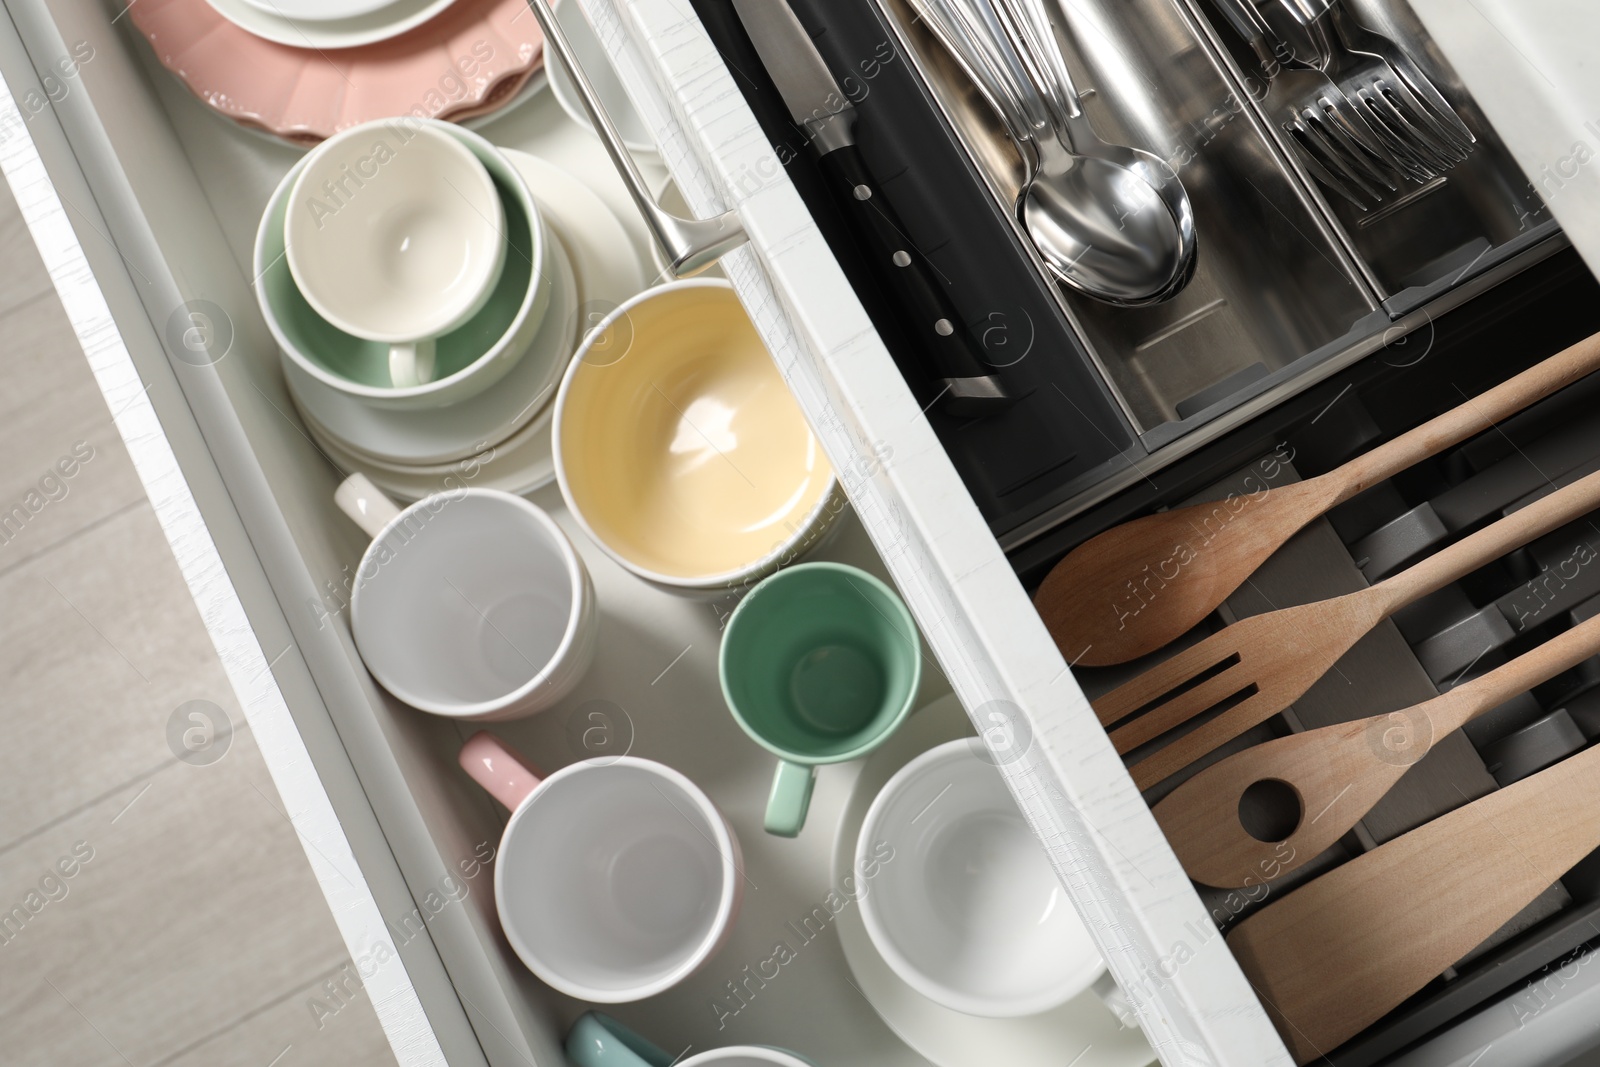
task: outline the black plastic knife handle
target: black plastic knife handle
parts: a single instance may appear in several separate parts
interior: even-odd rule
[[[991,368],[978,357],[970,334],[930,272],[930,265],[915,249],[892,207],[880,194],[854,143],[828,150],[818,160],[856,224],[852,230],[862,238],[868,253],[906,318],[914,341],[931,356],[946,391],[939,404],[953,413],[969,417],[990,413],[1011,403]]]

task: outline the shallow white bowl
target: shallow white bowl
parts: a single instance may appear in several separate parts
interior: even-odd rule
[[[1099,952],[980,741],[962,738],[929,750],[895,773],[869,808],[857,844],[857,868],[876,859],[880,869],[861,901],[861,915],[873,944],[896,974],[924,996],[947,1007],[976,1016],[1003,1018],[1033,1015],[1057,1007],[1086,990],[1105,970]],[[892,859],[883,863],[884,850],[892,848]]]

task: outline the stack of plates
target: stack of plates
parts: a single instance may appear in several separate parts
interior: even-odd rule
[[[324,386],[288,357],[282,360],[292,396],[314,442],[344,474],[361,472],[392,497],[409,503],[431,493],[470,485],[526,494],[555,479],[549,427],[556,383],[543,373],[552,361],[536,357],[545,350],[558,350],[562,369],[587,327],[646,286],[645,270],[627,230],[606,204],[582,182],[557,166],[524,152],[502,150],[526,181],[548,227],[566,256],[553,256],[555,268],[549,307],[525,357],[490,390],[448,407],[418,410],[391,410],[364,404],[355,398]]]
[[[343,129],[375,119],[404,115],[460,121],[489,114],[522,97],[543,66],[543,37],[524,0],[141,0],[129,7],[129,17],[151,43],[159,60],[212,108],[240,122],[299,143],[315,143]]]

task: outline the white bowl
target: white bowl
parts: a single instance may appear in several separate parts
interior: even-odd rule
[[[1105,970],[1102,958],[980,740],[962,739],[937,746],[910,762],[890,779],[867,812],[856,847],[857,865],[873,864],[879,871],[861,901],[861,916],[874,946],[901,979],[934,1002],[974,1016],[1008,1018],[1035,1015],[1062,1004],[1088,989]]]

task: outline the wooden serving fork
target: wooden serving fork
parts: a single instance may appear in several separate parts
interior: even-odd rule
[[[1133,778],[1141,789],[1148,788],[1292,704],[1365,634],[1396,611],[1514,549],[1600,507],[1600,472],[1596,472],[1548,495],[1374,586],[1343,596],[1245,618],[1176,655],[1095,701],[1093,707],[1120,754],[1128,753],[1226,701],[1238,702],[1131,767]]]
[[[1594,617],[1475,680],[1411,708],[1283,737],[1232,755],[1186,781],[1154,807],[1154,813],[1189,876],[1205,884],[1229,889],[1244,886],[1270,868],[1286,874],[1316,857],[1351,829],[1436,742],[1465,724],[1600,652],[1600,616]],[[1266,843],[1249,834],[1238,815],[1241,798],[1253,784],[1271,779],[1292,788],[1301,807],[1298,826],[1282,842]]]
[[[1600,368],[1600,334],[1596,334],[1455,408],[1318,477],[1229,502],[1201,504],[1145,516],[1117,526],[1080,545],[1056,564],[1035,594],[1034,604],[1063,655],[1073,665],[1099,666],[1126,662],[1163,647],[1201,622],[1297,531],[1335,506],[1420,461],[1458,444]],[[1124,607],[1148,583],[1156,584],[1151,607],[1131,612]]]

